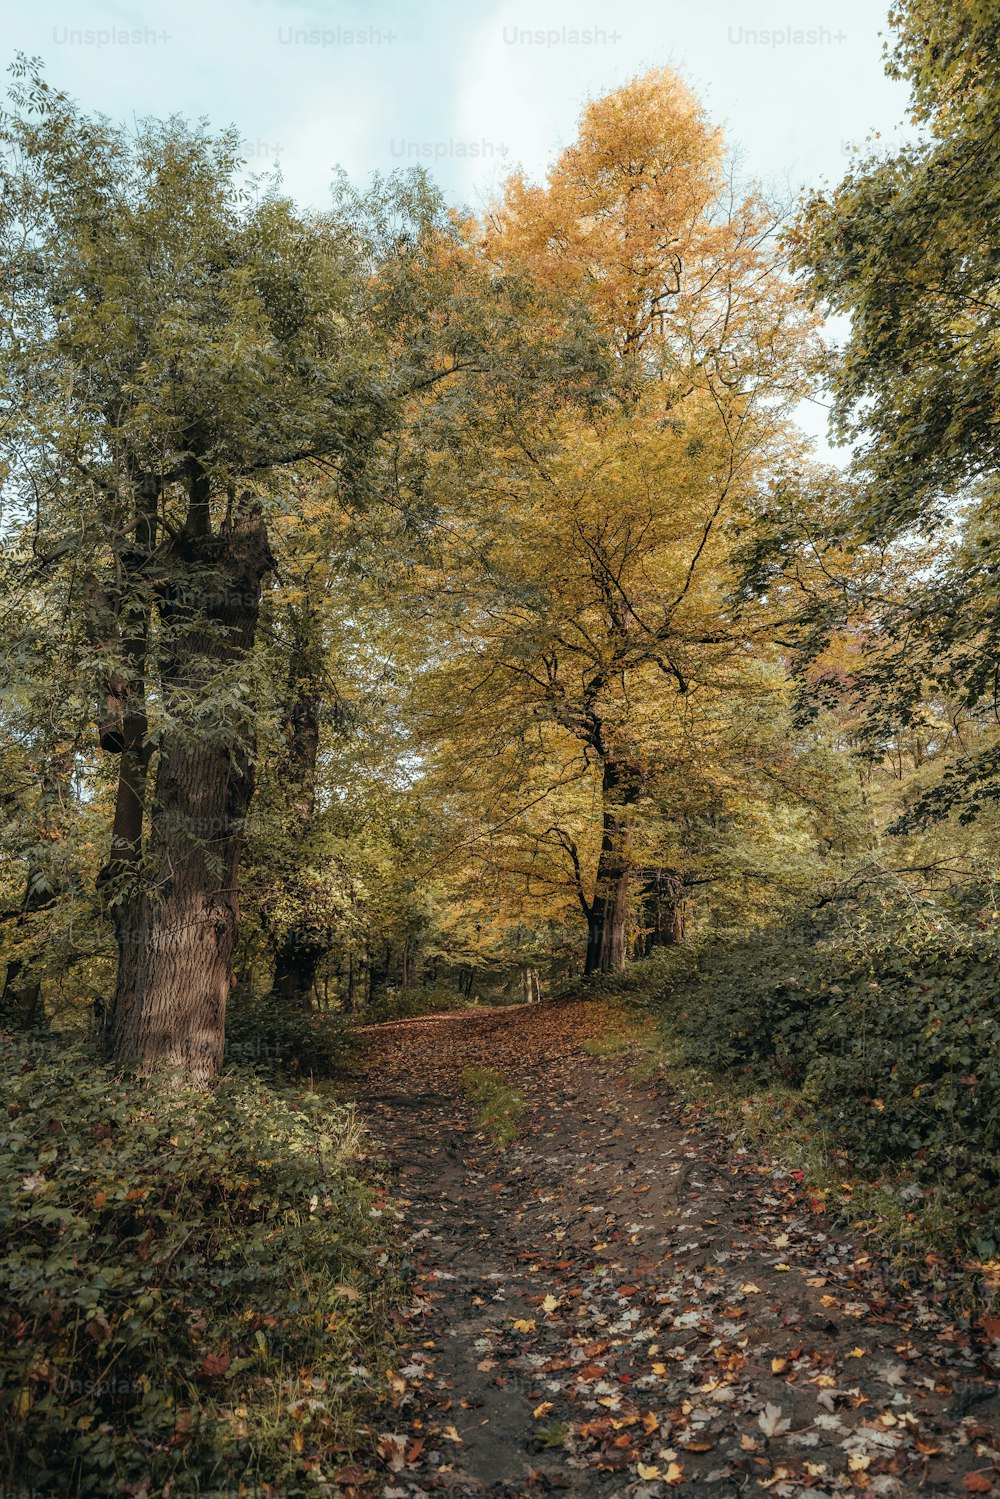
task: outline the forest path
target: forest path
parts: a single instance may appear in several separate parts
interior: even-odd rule
[[[659,1081],[635,1080],[628,1056],[593,1056],[582,1047],[608,1023],[600,1006],[574,1001],[432,1017],[368,1028],[366,1073],[358,1103],[394,1166],[414,1284],[392,1396],[379,1415],[379,1449],[386,1499],[440,1494],[626,1496],[835,1495],[1000,1494],[1000,1448],[992,1383],[963,1330],[920,1293],[889,1289],[874,1254],[829,1221],[778,1162],[753,1159]],[[500,1148],[478,1129],[460,1077],[468,1066],[493,1068],[522,1093],[529,1104],[516,1143]]]

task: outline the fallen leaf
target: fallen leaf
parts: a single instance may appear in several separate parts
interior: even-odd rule
[[[377,1451],[392,1472],[400,1470],[405,1465],[405,1453],[407,1440],[405,1436],[393,1433],[381,1433],[377,1443]]]
[[[790,1420],[783,1417],[781,1407],[767,1402],[763,1411],[759,1413],[758,1424],[765,1436],[772,1437],[781,1435],[790,1429]]]

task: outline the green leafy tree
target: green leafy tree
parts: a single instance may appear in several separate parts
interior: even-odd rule
[[[912,544],[913,534],[937,538],[936,555],[913,569],[905,590],[875,588],[859,606],[869,647],[859,686],[866,701],[866,738],[876,754],[919,728],[933,699],[949,718],[956,711],[968,721],[964,749],[937,784],[927,777],[899,826],[958,811],[972,817],[1000,790],[1000,752],[990,726],[995,719],[997,534],[994,521],[1000,384],[997,325],[1000,302],[998,215],[1000,145],[996,125],[1000,79],[1000,15],[986,0],[905,0],[890,15],[896,38],[886,69],[910,84],[915,141],[895,153],[862,156],[835,188],[811,196],[791,237],[794,255],[820,305],[850,318],[850,332],[829,366],[836,431],[857,444],[855,471],[860,500],[840,517],[841,538],[874,554]]]
[[[305,218],[273,192],[246,193],[238,187],[238,141],[175,121],[142,123],[134,133],[87,116],[22,66],[0,134],[3,180],[0,251],[4,268],[0,358],[7,395],[5,501],[24,518],[15,544],[31,547],[22,587],[58,573],[91,644],[100,749],[118,761],[118,791],[110,851],[99,878],[119,946],[118,979],[106,1022],[110,1051],[121,1062],[182,1067],[194,1078],[208,1077],[219,1065],[236,927],[238,848],[253,789],[254,706],[248,695],[247,660],[254,646],[263,580],[273,565],[268,523],[293,499],[286,472],[309,460],[348,465],[383,429],[389,404],[381,348],[364,324],[365,257],[348,225],[330,217]]]

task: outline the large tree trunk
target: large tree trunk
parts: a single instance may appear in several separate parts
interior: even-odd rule
[[[175,542],[168,584],[161,601],[164,703],[171,718],[159,746],[147,858],[136,864],[113,909],[119,953],[118,980],[108,1020],[108,1047],[114,1060],[144,1072],[161,1067],[181,1069],[191,1081],[205,1081],[219,1070],[223,1059],[225,1008],[232,981],[232,963],[238,918],[237,871],[243,827],[253,792],[252,716],[236,694],[226,703],[227,673],[244,659],[253,645],[258,621],[262,579],[272,564],[264,524],[257,511],[244,507],[213,536],[207,522],[207,496],[194,487],[190,521]]]
[[[626,966],[628,954],[629,893],[631,878],[629,807],[634,795],[629,781],[614,762],[605,758],[602,779],[602,840],[593,899],[588,910],[588,935],[585,974],[618,972]]]

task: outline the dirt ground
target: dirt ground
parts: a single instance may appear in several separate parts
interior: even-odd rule
[[[580,1002],[472,1012],[371,1026],[360,1107],[393,1166],[413,1284],[401,1356],[378,1424],[385,1499],[419,1499],[420,1495],[575,1496],[750,1495],[1000,1495],[1000,1443],[994,1343],[946,1313],[929,1293],[894,1286],[872,1248],[836,1225],[782,1163],[753,1157],[672,1093],[666,1081],[635,1081],[628,1056],[597,1057],[582,1047],[605,1023],[599,1007]],[[516,1143],[501,1147],[478,1129],[460,1077],[466,1066],[493,1068],[522,1093],[528,1104]]]

